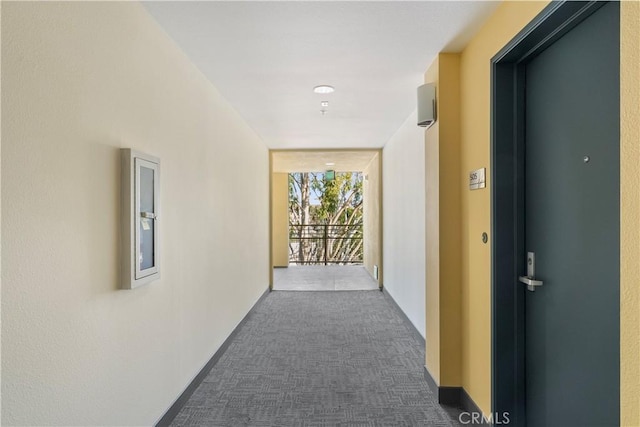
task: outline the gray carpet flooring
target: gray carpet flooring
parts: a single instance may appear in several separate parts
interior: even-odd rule
[[[424,347],[415,331],[380,291],[322,292],[298,292],[274,291],[267,295],[242,327],[218,362],[182,408],[171,425],[180,426],[458,426],[457,410],[444,408],[438,405],[423,376]]]

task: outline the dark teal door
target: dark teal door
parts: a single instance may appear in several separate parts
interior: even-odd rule
[[[619,5],[613,2],[605,5],[544,51],[526,66],[525,212],[526,234],[525,251],[535,253],[535,278],[544,284],[526,293],[526,381],[526,410],[527,426],[612,426],[619,423]]]

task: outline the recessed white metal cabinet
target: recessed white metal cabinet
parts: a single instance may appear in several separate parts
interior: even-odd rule
[[[160,278],[159,212],[160,180],[160,160],[155,157],[129,149],[121,149],[122,163],[122,235],[121,288],[126,289],[132,289]]]

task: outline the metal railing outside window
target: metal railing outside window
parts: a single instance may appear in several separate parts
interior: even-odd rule
[[[289,224],[289,263],[297,265],[323,265],[333,264],[354,265],[363,264],[363,224]]]

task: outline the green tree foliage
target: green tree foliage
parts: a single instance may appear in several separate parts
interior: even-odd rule
[[[341,263],[362,263],[363,185],[362,173],[357,172],[336,173],[334,180],[325,180],[324,173],[293,173],[289,175],[290,262],[311,263],[324,263],[325,251],[328,262]]]

